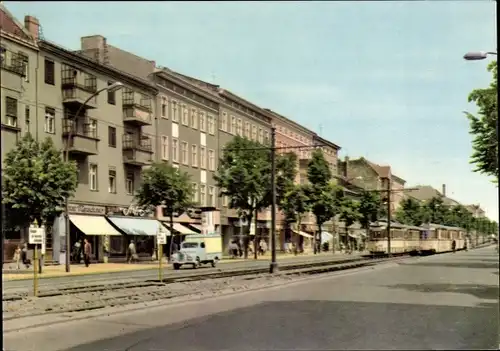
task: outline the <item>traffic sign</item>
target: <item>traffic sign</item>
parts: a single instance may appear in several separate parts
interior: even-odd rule
[[[158,233],[157,236],[157,243],[158,245],[162,245],[167,244],[166,236],[165,233]]]
[[[44,243],[45,233],[45,229],[43,228],[38,228],[30,227],[29,230],[29,244],[43,245]]]

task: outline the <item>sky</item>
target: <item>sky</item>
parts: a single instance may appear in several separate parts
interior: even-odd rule
[[[476,112],[475,106],[466,102],[471,89],[487,86],[492,78],[486,69],[488,61],[464,61],[463,56],[466,51],[491,50],[496,49],[495,1],[473,1],[343,2],[276,2],[24,2],[4,1],[5,6],[21,21],[27,13],[39,18],[45,38],[70,49],[79,50],[81,36],[100,34],[107,38],[109,44],[134,53],[184,74],[218,84],[262,107],[269,108],[305,126],[342,147],[340,155],[355,158],[362,156],[375,163],[391,165],[393,173],[406,180],[408,185],[427,184],[439,189],[446,183],[448,196],[464,204],[480,204],[490,218],[498,220],[498,190],[488,177],[474,172],[469,160],[472,150],[468,122],[462,111]]]

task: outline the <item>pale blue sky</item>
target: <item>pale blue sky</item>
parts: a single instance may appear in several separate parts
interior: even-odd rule
[[[490,77],[486,71],[487,61],[466,62],[461,57],[469,50],[494,50],[496,45],[495,1],[343,2],[219,2],[22,2],[5,1],[6,5],[21,22],[26,13],[39,17],[45,38],[72,49],[78,49],[81,36],[100,34],[106,37],[110,44],[132,52],[183,73],[217,83],[261,106],[270,108],[318,132],[324,137],[342,146],[342,155],[353,157],[364,156],[374,162],[392,165],[394,172],[411,184],[430,184],[438,189],[446,182],[449,196],[464,203],[480,203],[491,218],[498,219],[497,190],[485,176],[473,173],[468,161],[471,150],[468,122],[462,114],[463,110],[475,110],[467,102],[467,96],[472,88],[488,85]]]

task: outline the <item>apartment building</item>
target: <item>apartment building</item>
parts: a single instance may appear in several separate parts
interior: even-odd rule
[[[345,157],[345,160],[340,162],[340,167],[343,173],[342,176],[343,180],[346,181],[356,187],[368,190],[383,190],[387,189],[387,182],[390,181],[392,190],[391,195],[391,213],[394,213],[400,205],[405,196],[405,191],[403,191],[406,181],[392,173],[390,166],[382,166],[372,162],[362,157],[358,159],[349,159],[349,157]]]
[[[2,155],[13,147],[23,133],[30,132],[39,141],[51,137],[56,147],[62,150],[68,145],[69,158],[78,164],[78,186],[69,206],[71,224],[70,233],[73,243],[81,234],[94,235],[96,259],[102,259],[104,240],[112,253],[123,254],[124,244],[123,237],[117,229],[103,218],[108,215],[121,215],[134,213],[130,209],[142,167],[151,164],[155,152],[154,103],[157,90],[152,83],[92,60],[39,37],[39,20],[27,15],[23,27],[6,9],[2,8],[2,116]],[[54,230],[48,231],[47,244],[47,257],[57,260],[59,253],[67,250],[61,243],[66,230],[60,225],[65,221],[61,218],[55,222]],[[106,90],[110,84],[120,89]],[[99,235],[106,236],[101,242]]]

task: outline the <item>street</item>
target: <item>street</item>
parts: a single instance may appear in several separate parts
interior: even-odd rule
[[[164,306],[116,315],[105,315],[91,319],[4,334],[5,350],[42,351],[70,350],[75,351],[116,350],[142,351],[147,350],[247,350],[410,349],[498,349],[498,256],[493,246],[466,252],[407,259],[398,264],[391,263],[356,272],[349,272],[319,277],[277,288],[254,291],[187,303],[175,306]]]

